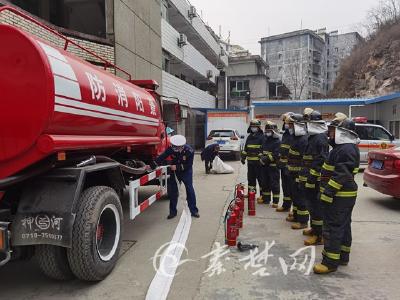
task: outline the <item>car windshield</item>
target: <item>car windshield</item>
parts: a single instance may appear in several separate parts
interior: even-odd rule
[[[210,137],[234,137],[234,132],[231,130],[214,130],[210,132]]]

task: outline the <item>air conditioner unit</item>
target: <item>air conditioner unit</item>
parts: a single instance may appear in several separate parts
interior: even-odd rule
[[[214,75],[212,70],[207,70],[207,78],[209,78],[209,79],[213,77],[213,75]]]
[[[190,20],[191,20],[196,17],[197,17],[197,13],[196,8],[195,6],[190,6],[190,8],[188,12],[188,16]]]
[[[183,46],[187,45],[188,42],[187,37],[185,34],[181,33],[178,40],[178,45],[179,47],[183,47]]]

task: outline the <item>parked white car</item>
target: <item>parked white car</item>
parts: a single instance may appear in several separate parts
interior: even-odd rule
[[[219,143],[220,147],[220,154],[229,154],[234,156],[238,161],[240,158],[241,152],[243,148],[244,144],[244,136],[240,136],[239,132],[234,129],[229,128],[225,129],[211,130],[207,138],[206,143],[206,147],[211,144]]]
[[[400,146],[400,141],[395,139],[392,133],[390,133],[387,129],[380,125],[368,123],[366,118],[361,117],[353,118],[356,123],[356,131],[361,141],[359,145],[361,163],[368,163],[368,154],[370,151],[381,150],[385,150],[391,148]]]

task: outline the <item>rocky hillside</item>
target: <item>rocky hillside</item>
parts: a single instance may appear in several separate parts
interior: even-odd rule
[[[367,41],[357,47],[349,58],[345,60],[341,68],[339,77],[337,79],[334,88],[329,97],[366,97],[382,95],[394,92],[400,91],[400,22],[383,27],[379,30]]]

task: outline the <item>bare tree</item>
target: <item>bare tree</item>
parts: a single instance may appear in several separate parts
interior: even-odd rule
[[[306,85],[308,81],[308,68],[304,67],[304,63],[301,56],[300,50],[295,52],[294,56],[289,59],[288,63],[285,67],[284,73],[288,76],[282,82],[289,87],[292,93],[292,98],[296,100],[301,98]]]
[[[377,30],[378,30],[384,26],[394,24],[400,20],[400,0],[381,0],[377,6],[370,9],[367,15],[367,21],[365,25],[367,31],[370,36]]]

